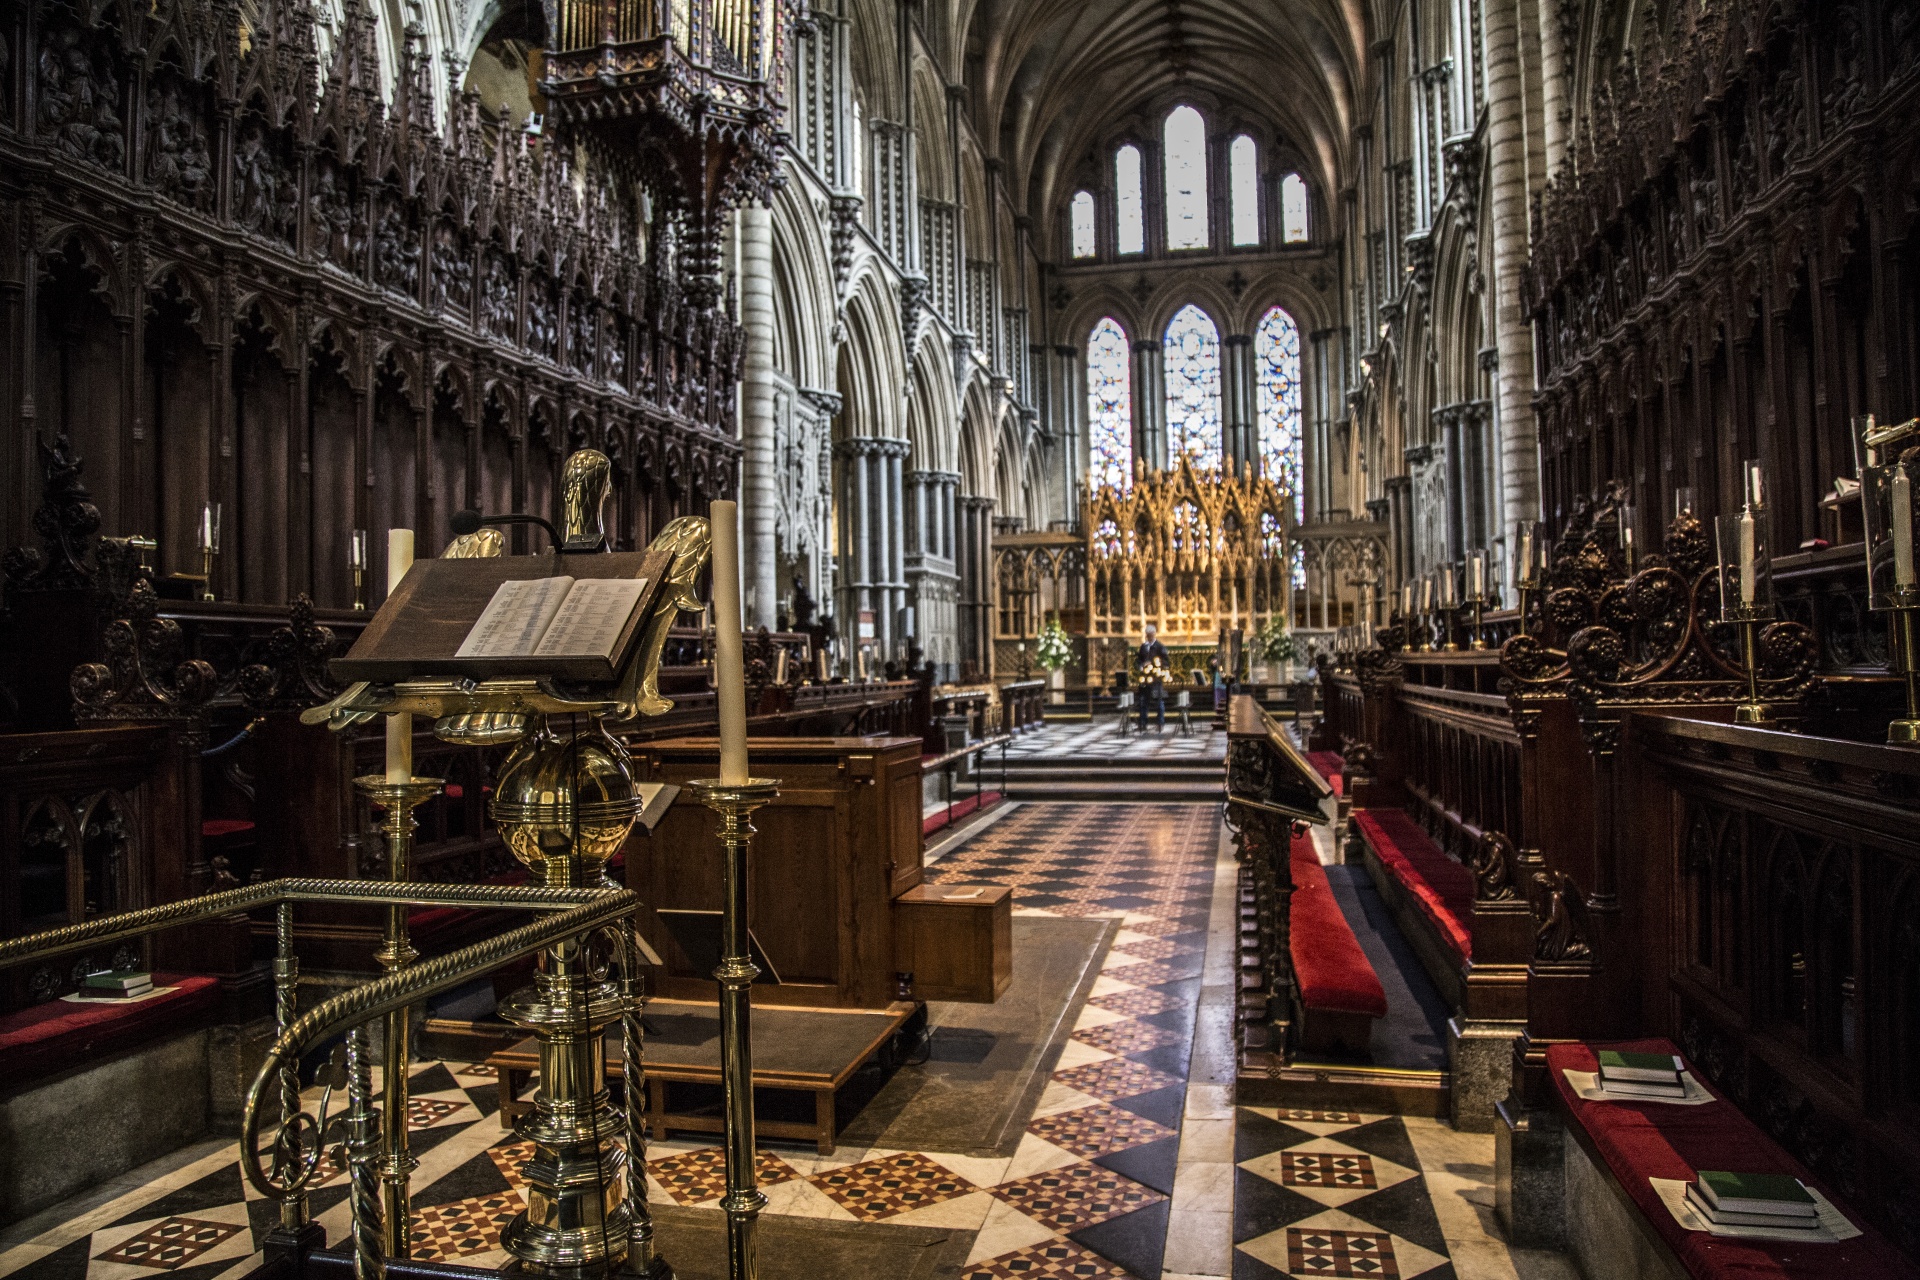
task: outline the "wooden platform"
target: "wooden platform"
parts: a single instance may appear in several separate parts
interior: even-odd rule
[[[820,1154],[831,1154],[836,1146],[835,1094],[858,1069],[881,1052],[887,1043],[925,1005],[898,1001],[884,1010],[857,1010],[755,1007],[751,1019],[754,1091],[794,1091],[814,1094],[815,1118],[812,1124],[756,1118],[759,1136],[813,1140]],[[664,1139],[671,1130],[719,1133],[723,1128],[720,1116],[675,1110],[669,1088],[675,1084],[720,1085],[719,1011],[712,1003],[657,999],[647,1004],[644,1054],[647,1123],[652,1139]],[[500,1073],[500,1114],[503,1127],[510,1127],[533,1106],[532,1100],[520,1097],[538,1063],[538,1044],[531,1037],[486,1059]],[[624,1081],[624,1056],[617,1036],[607,1038],[607,1076]]]

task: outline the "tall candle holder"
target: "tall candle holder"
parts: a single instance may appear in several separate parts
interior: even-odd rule
[[[1450,563],[1441,567],[1440,574],[1439,620],[1444,640],[1442,647],[1446,652],[1459,652],[1461,648],[1456,638],[1455,629],[1456,614],[1460,604],[1455,566]]]
[[[401,1008],[385,1016],[382,1062],[383,1099],[380,1114],[385,1155],[379,1166],[383,1255],[390,1259],[411,1257],[410,1177],[419,1162],[410,1152],[408,1118],[408,1084],[410,1057],[410,1008]],[[411,881],[411,851],[416,823],[412,810],[441,791],[444,779],[415,777],[395,778],[378,774],[356,777],[353,784],[385,813],[379,829],[386,838],[389,882],[404,883]],[[410,942],[405,905],[388,906],[383,944],[374,957],[389,974],[411,964],[419,955]]]
[[[214,566],[221,542],[222,505],[210,502],[204,505],[197,533],[202,558],[203,586],[202,600],[211,602],[217,599],[214,584]]]
[[[1916,490],[1920,490],[1920,459],[1910,447],[1895,454],[1894,445],[1908,443],[1917,431],[1914,423],[1877,427],[1871,415],[1854,420],[1856,454],[1859,466],[1870,610],[1895,614],[1894,660],[1904,682],[1907,716],[1889,721],[1886,740],[1893,745],[1920,746],[1920,653],[1916,652],[1915,610],[1920,608],[1920,587],[1914,547]]]
[[[1488,648],[1484,628],[1484,611],[1490,599],[1487,590],[1488,573],[1486,551],[1477,549],[1469,554],[1467,565],[1468,602],[1473,609],[1473,627],[1469,649],[1483,651]]]
[[[753,1280],[757,1273],[754,1240],[757,1218],[767,1199],[755,1186],[755,1128],[752,1099],[751,984],[760,972],[751,959],[748,933],[749,857],[754,831],[749,814],[778,795],[777,780],[751,779],[735,785],[704,778],[688,784],[694,798],[720,815],[723,852],[722,956],[713,974],[720,987],[720,1050],[722,1062],[726,1192],[720,1204],[727,1216],[728,1280]]]
[[[1434,639],[1433,635],[1435,584],[1433,575],[1430,573],[1421,579],[1420,591],[1421,641],[1416,650],[1420,652],[1431,652],[1434,648]]]
[[[366,530],[355,529],[350,533],[349,548],[349,562],[352,574],[353,589],[352,606],[356,610],[364,610],[366,606],[365,586],[368,545]]]
[[[1521,634],[1530,634],[1530,599],[1544,585],[1544,575],[1541,570],[1545,544],[1542,527],[1538,521],[1524,520],[1517,522],[1515,534],[1514,582],[1519,618],[1519,630]]]
[[[1718,572],[1723,619],[1741,627],[1742,658],[1747,680],[1747,698],[1734,707],[1735,724],[1764,725],[1773,722],[1772,709],[1760,700],[1760,628],[1774,617],[1771,572],[1770,522],[1759,463],[1750,460],[1744,468],[1746,499],[1739,512],[1716,519]]]

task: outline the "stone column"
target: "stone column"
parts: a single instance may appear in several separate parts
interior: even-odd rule
[[[1539,517],[1539,463],[1536,430],[1531,404],[1533,359],[1531,326],[1522,301],[1523,274],[1528,258],[1528,216],[1527,133],[1517,7],[1512,3],[1491,3],[1484,8],[1483,36],[1487,82],[1486,104],[1490,174],[1495,345],[1498,353],[1497,425],[1500,440],[1502,523]]]
[[[1141,338],[1132,344],[1133,370],[1131,393],[1134,430],[1133,445],[1136,466],[1142,463],[1150,470],[1164,470],[1168,462],[1161,341]]]
[[[742,460],[741,503],[744,623],[747,628],[775,626],[778,594],[775,532],[778,485],[775,469],[774,314],[771,210],[749,203],[739,210],[741,247],[740,292],[741,320],[747,334],[742,388]]]
[[[1222,351],[1222,416],[1224,435],[1222,446],[1223,458],[1236,474],[1248,461],[1258,465],[1259,457],[1257,413],[1257,392],[1251,335],[1229,335],[1224,339]]]
[[[1063,344],[1052,347],[1054,408],[1059,453],[1058,462],[1061,473],[1062,517],[1078,520],[1078,492],[1088,467],[1086,432],[1083,427],[1085,396],[1078,370],[1079,349],[1073,345]]]
[[[887,503],[889,533],[885,544],[887,616],[883,630],[887,646],[885,651],[890,657],[896,646],[906,639],[903,614],[906,604],[905,548],[906,536],[903,477],[904,461],[910,451],[909,442],[903,439],[888,440],[881,462]]]

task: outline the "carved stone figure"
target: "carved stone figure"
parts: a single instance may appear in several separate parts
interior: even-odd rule
[[[412,227],[398,201],[388,199],[381,202],[383,206],[375,233],[374,248],[375,276],[378,283],[409,296],[417,292],[420,249]]]
[[[213,194],[212,165],[204,120],[171,76],[159,79],[149,88],[146,109],[148,132],[147,178],[161,193],[182,204],[203,210],[210,206]]]
[[[321,258],[349,270],[356,265],[352,255],[352,225],[354,220],[350,197],[333,159],[323,154],[315,166],[309,203],[310,227]]]
[[[498,254],[488,254],[486,275],[482,290],[483,322],[488,332],[497,338],[513,338],[517,309],[517,287],[504,257]]]
[[[443,219],[436,226],[431,258],[432,286],[436,305],[462,318],[466,317],[471,307],[473,270],[470,251],[463,236],[449,223]]]
[[[116,169],[123,161],[125,145],[118,107],[121,88],[107,58],[90,56],[80,31],[68,29],[50,38],[39,59],[39,108],[41,129],[53,138],[59,149],[71,157]]]

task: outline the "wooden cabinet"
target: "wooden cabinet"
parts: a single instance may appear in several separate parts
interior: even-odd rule
[[[755,986],[755,1003],[869,1009],[885,1008],[897,999],[893,899],[922,881],[921,739],[872,736],[868,738],[754,738],[749,745],[752,773],[780,780],[780,796],[753,815],[756,833],[750,864],[750,915],[752,932],[781,976],[781,984]],[[716,985],[693,967],[655,914],[660,909],[719,910],[722,905],[718,816],[683,793],[649,836],[638,831],[626,846],[628,884],[643,898],[642,930],[666,963],[652,990],[668,998],[714,1000]],[[718,774],[717,741],[712,738],[685,738],[639,744],[634,749],[635,773],[641,780],[681,784]]]
[[[993,1003],[1010,984],[1012,964],[1011,915],[1012,886],[973,886],[922,884],[895,900],[895,963],[900,972],[913,974],[912,992],[915,999]]]

